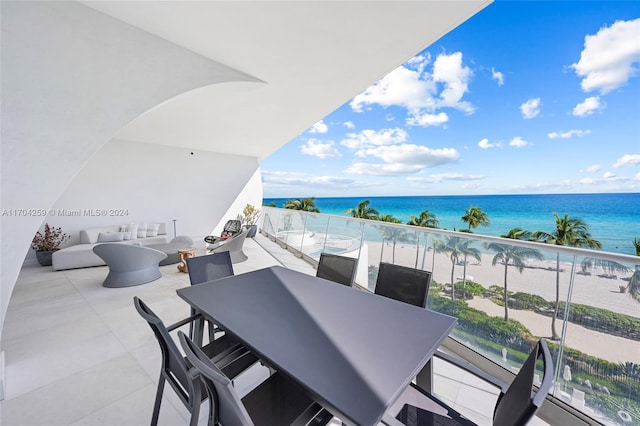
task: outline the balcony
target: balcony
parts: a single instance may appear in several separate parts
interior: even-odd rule
[[[136,425],[149,423],[159,370],[160,356],[157,345],[148,327],[135,311],[131,298],[138,295],[150,305],[167,324],[189,315],[189,308],[174,291],[189,284],[188,276],[177,271],[175,264],[161,267],[163,278],[147,285],[110,290],[100,285],[106,274],[106,267],[53,272],[47,267],[23,267],[8,310],[2,344],[6,354],[7,387],[4,401],[0,404],[2,424]],[[504,265],[467,260],[466,265],[453,264],[448,255],[433,250],[433,242],[448,236],[462,236],[473,240],[473,245],[481,250],[484,243],[496,240],[488,237],[403,226],[390,227],[416,235],[413,241],[381,242],[379,223],[275,209],[266,209],[262,229],[266,233],[244,243],[248,261],[233,266],[237,274],[278,264],[311,274],[316,273],[312,264],[322,250],[358,255],[361,260],[357,283],[369,289],[375,281],[374,268],[381,260],[421,267],[434,271],[434,283],[429,296],[431,309],[443,310],[463,304],[461,300],[452,303],[449,283],[453,266],[454,279],[461,276],[465,293],[472,280],[483,284],[500,269],[495,285],[502,285]],[[557,387],[533,424],[623,424],[618,411],[637,416],[638,384],[616,369],[620,362],[637,358],[639,341],[619,336],[627,332],[619,324],[604,332],[598,319],[593,317],[579,324],[557,320],[561,339],[554,343]],[[504,380],[510,380],[520,361],[519,327],[488,339],[480,339],[482,327],[493,323],[478,314],[479,321],[462,321],[444,347]],[[618,279],[607,278],[592,266],[591,275],[583,275],[579,267],[583,251],[562,250],[561,262],[566,274],[577,268],[571,281],[561,281],[561,301],[565,302],[562,318],[575,306],[596,298],[592,305],[638,319],[638,304],[617,288],[627,276],[625,271],[617,271]],[[489,424],[498,390],[439,360],[435,360],[433,391],[444,400],[480,424]],[[555,273],[532,263],[521,273],[509,266],[508,282],[510,294],[509,317],[530,326],[527,315],[539,319],[539,328],[531,328],[532,338],[551,335],[549,313],[521,309],[522,298],[515,295],[521,290],[547,298],[550,294],[541,283],[551,280],[551,287],[555,286]],[[174,394],[167,390],[160,414],[160,424],[187,424],[188,414]],[[503,323],[504,309],[494,291],[489,287],[485,292],[465,302],[481,311],[489,306],[498,317],[494,322]],[[241,392],[249,389],[267,373],[258,368],[235,384]],[[603,292],[593,295],[581,287],[587,278],[596,279]],[[612,413],[593,401],[617,402],[621,407]],[[584,406],[574,399],[574,389],[584,391]],[[565,364],[570,366],[572,380],[567,382],[563,376]],[[632,266],[630,257],[607,255]],[[595,362],[597,357],[607,361],[608,371]],[[566,262],[573,251],[578,260]],[[606,358],[607,350],[620,358]],[[554,262],[554,251],[546,254]],[[639,423],[636,416],[629,424]],[[472,333],[467,327],[478,326]]]

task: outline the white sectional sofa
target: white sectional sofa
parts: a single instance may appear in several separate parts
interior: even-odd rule
[[[62,270],[106,265],[105,262],[93,252],[93,248],[96,244],[104,242],[115,242],[125,244],[135,244],[139,245],[162,244],[167,243],[167,228],[166,223],[142,223],[136,224],[117,225],[91,228],[80,231],[80,244],[64,248],[53,253],[52,260],[52,266],[54,270]]]

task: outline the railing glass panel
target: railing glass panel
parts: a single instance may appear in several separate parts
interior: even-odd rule
[[[265,207],[261,229],[314,259],[323,251],[360,258],[356,283],[373,291],[379,262],[389,262],[431,271],[433,277],[428,300],[428,308],[459,318],[451,337],[507,370],[517,372],[534,342],[540,337],[547,338],[554,357],[555,367],[553,396],[568,407],[572,407],[605,424],[640,425],[640,258],[632,256],[472,234]]]

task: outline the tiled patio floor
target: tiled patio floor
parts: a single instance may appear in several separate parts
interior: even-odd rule
[[[149,425],[159,371],[160,355],[157,343],[147,324],[141,319],[133,307],[132,298],[138,295],[168,324],[188,316],[190,307],[176,295],[175,290],[189,285],[188,275],[178,272],[175,265],[161,266],[162,279],[145,285],[118,289],[101,287],[107,272],[106,266],[54,272],[50,267],[31,266],[23,267],[11,299],[2,336],[2,346],[6,356],[6,398],[0,405],[0,421],[2,425]],[[496,394],[484,384],[464,376],[463,372],[436,365],[436,389],[442,392],[448,402],[483,424],[488,424]],[[244,250],[250,260],[233,266],[236,274],[278,264],[314,275],[314,268],[259,234],[255,240],[247,239]],[[158,422],[163,425],[183,425],[188,423],[188,413],[171,389],[167,387]],[[241,393],[252,387],[267,374],[263,367],[258,367],[235,383]],[[206,424],[206,407],[202,407],[201,424]],[[456,403],[463,400],[470,408],[464,408]],[[458,381],[466,382],[462,389]],[[204,244],[198,251],[204,253]]]

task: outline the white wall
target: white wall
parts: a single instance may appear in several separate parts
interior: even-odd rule
[[[212,232],[217,226],[221,229],[225,221],[236,217],[247,203],[259,205],[263,196],[257,158],[183,149],[174,147],[118,140],[111,140],[85,166],[51,208],[53,212],[44,219],[51,225],[62,227],[64,232],[73,236],[69,243],[78,243],[78,231],[90,227],[137,222],[167,222],[167,238],[173,238],[173,222],[175,218],[177,234],[200,239]],[[106,210],[107,214],[102,216],[101,210]]]
[[[1,89],[2,95],[1,208],[8,211],[16,209],[50,209],[88,160],[124,125],[151,108],[184,92],[217,83],[233,81],[256,81],[251,77],[228,68],[75,2],[11,2],[1,1]],[[33,235],[43,223],[43,216],[2,216],[0,229],[1,251],[0,331],[13,288]],[[141,199],[133,206],[135,215],[146,216],[162,203],[156,188],[164,188],[164,201],[170,200],[172,186],[155,185],[151,177],[144,178],[142,171],[149,171],[141,157],[135,171],[129,172],[115,164],[105,176],[92,175],[94,182],[115,181],[121,190],[127,177],[136,176],[136,181],[128,183],[127,192],[137,185],[152,191],[159,199]],[[179,216],[181,231],[196,232],[205,222],[205,212],[195,210],[198,219],[188,221]],[[117,201],[115,192],[107,192],[104,199],[92,199],[100,204]],[[154,172],[181,175],[185,170],[158,167]],[[165,216],[183,215],[187,210],[177,208],[156,214]],[[209,171],[201,175],[212,180],[216,173]],[[87,188],[77,187],[78,194],[87,194]],[[207,221],[213,226],[215,215]],[[129,204],[133,199],[123,194]]]

